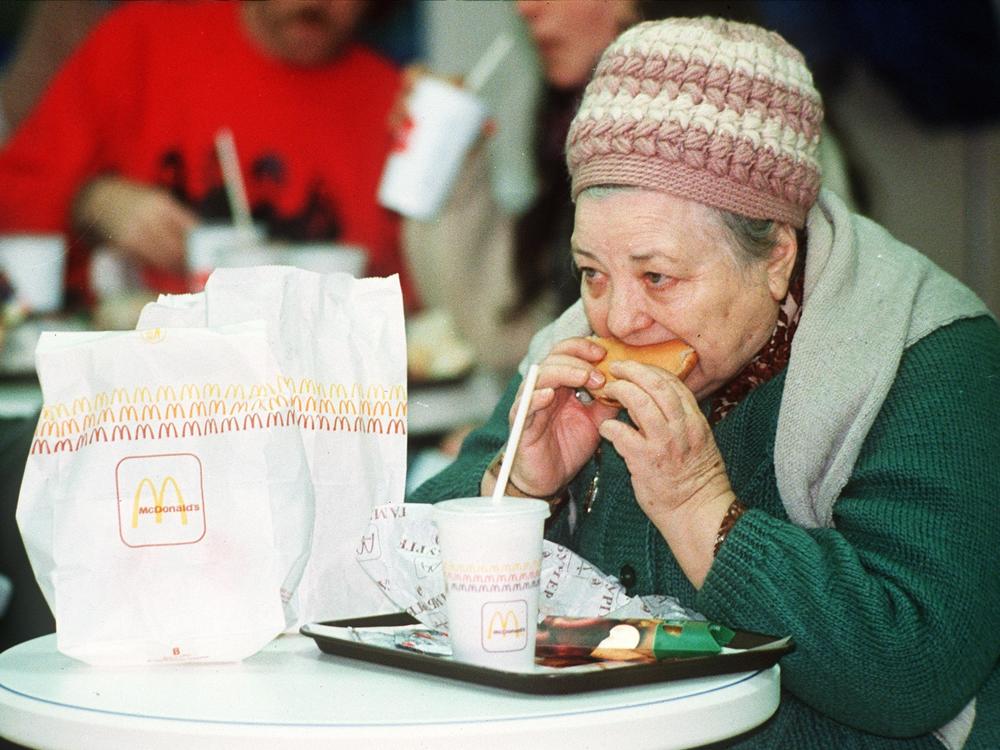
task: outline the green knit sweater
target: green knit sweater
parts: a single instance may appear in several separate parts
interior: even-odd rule
[[[699,592],[685,578],[666,544],[635,502],[627,470],[621,458],[607,442],[571,484],[571,501],[550,524],[547,537],[567,544],[606,573],[631,581],[630,594],[665,593],[714,620],[742,629],[794,637],[797,650],[782,660],[783,701],[775,718],[737,748],[942,748],[932,731],[950,721],[975,695],[977,715],[968,750],[1000,749],[1000,330],[992,319],[983,317],[955,322],[923,338],[906,352],[892,389],[864,445],[851,478],[835,507],[834,529],[802,529],[789,521],[777,489],[773,460],[775,434],[784,380],[783,373],[753,391],[713,429],[735,492],[749,508],[730,533]],[[417,489],[408,501],[421,502],[478,494],[482,473],[508,434],[507,416],[519,381],[514,379],[488,423],[468,437],[456,462]],[[575,501],[599,471],[598,493],[588,514]]]

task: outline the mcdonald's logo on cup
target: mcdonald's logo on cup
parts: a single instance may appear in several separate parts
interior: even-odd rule
[[[204,537],[206,528],[202,465],[197,456],[189,453],[176,453],[125,457],[116,466],[116,488],[120,539],[130,547],[162,546],[197,543]]]
[[[500,652],[519,651],[525,649],[527,645],[528,621],[528,604],[524,599],[513,601],[487,602],[482,605],[481,614],[481,633],[483,650],[489,652]]]

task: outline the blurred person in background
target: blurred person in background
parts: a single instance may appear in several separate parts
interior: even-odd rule
[[[0,144],[13,131],[28,114],[68,55],[72,53],[93,27],[116,3],[112,0],[40,0],[25,6],[26,18],[19,34],[9,63],[0,75]]]
[[[145,285],[157,292],[188,292],[185,270],[185,236],[198,222],[231,220],[214,145],[215,134],[224,127],[232,130],[243,174],[250,175],[253,164],[268,163],[281,180],[266,184],[266,195],[256,196],[248,179],[250,212],[272,223],[264,228],[271,240],[342,242],[366,249],[369,275],[401,274],[406,296],[411,298],[400,254],[398,218],[375,202],[376,185],[391,143],[386,117],[400,90],[400,74],[394,63],[353,40],[358,27],[378,5],[364,0],[267,0],[263,2],[124,3],[101,22],[57,74],[48,90],[0,151],[0,232],[54,231],[67,233],[72,240],[66,281],[70,304],[91,305],[87,258],[94,246],[105,245],[142,265]]]

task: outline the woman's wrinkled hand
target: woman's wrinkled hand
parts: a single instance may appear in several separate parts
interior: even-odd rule
[[[634,426],[613,419],[600,424],[599,434],[612,443],[627,464],[637,502],[653,523],[662,529],[680,512],[690,515],[713,503],[724,509],[733,493],[722,457],[708,423],[691,391],[675,376],[657,367],[627,361],[613,364],[610,371],[618,380],[608,385],[606,392],[626,408]]]
[[[185,246],[187,233],[198,224],[198,217],[163,189],[139,184],[119,177],[106,176],[97,178],[81,189],[75,202],[73,214],[74,224],[77,229],[97,242],[106,243],[145,264],[165,270],[182,271],[185,263]]]
[[[584,404],[575,394],[584,386],[597,387],[603,383],[603,377],[593,366],[606,354],[603,348],[586,338],[571,338],[559,343],[540,364],[536,386],[529,404],[524,428],[510,475],[511,482],[524,493],[539,497],[551,496],[565,486],[579,471],[596,449],[600,439],[598,427],[603,421],[614,416],[618,410],[595,401]],[[523,393],[523,387],[511,408],[509,418],[512,423]]]

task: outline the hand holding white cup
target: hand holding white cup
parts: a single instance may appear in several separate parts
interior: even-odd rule
[[[449,195],[465,158],[482,131],[488,114],[485,104],[477,92],[511,49],[513,41],[508,35],[500,35],[466,77],[464,87],[430,76],[422,76],[415,82],[406,102],[407,115],[396,129],[396,145],[385,165],[378,191],[378,201],[384,206],[411,218],[422,220],[433,218],[441,209]]]

